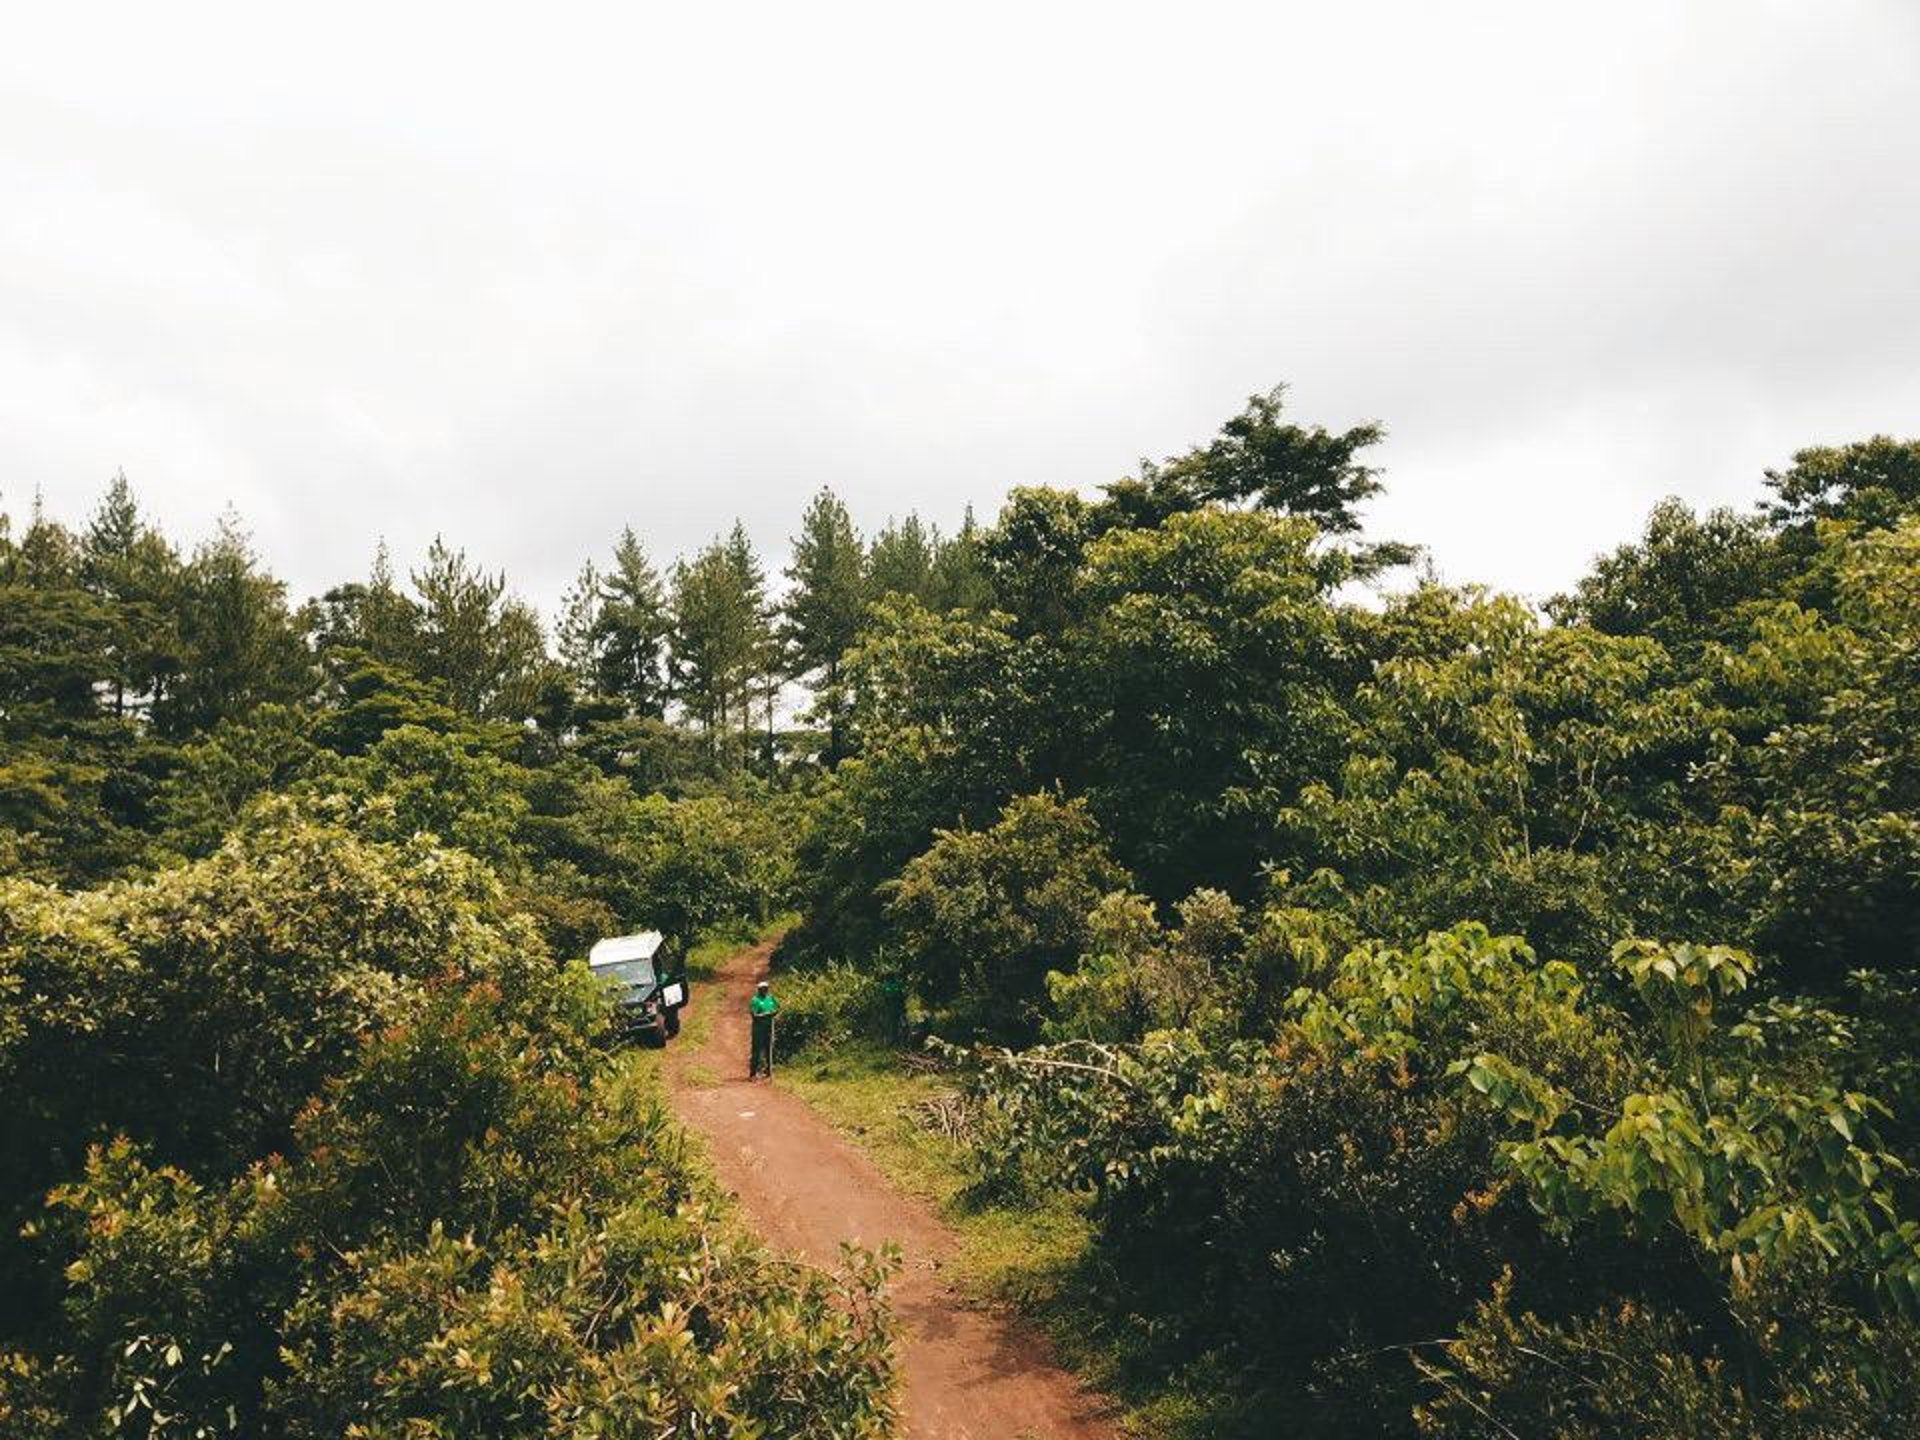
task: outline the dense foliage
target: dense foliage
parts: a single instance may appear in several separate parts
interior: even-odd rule
[[[555,659],[530,608],[438,542],[404,590],[381,555],[370,578],[294,609],[233,524],[183,560],[115,482],[91,527],[76,535],[37,515],[17,538],[0,526],[0,1247],[0,1436],[879,1436],[892,1423],[892,1365],[880,1265],[857,1254],[835,1276],[783,1263],[733,1239],[657,1095],[629,1068],[609,1065],[610,1003],[579,959],[591,939],[651,923],[687,939],[714,925],[763,923],[792,888],[790,835],[805,777],[774,773],[765,746],[740,744],[733,696],[765,688],[765,667],[727,679],[727,709],[698,711],[690,656],[738,613],[697,615],[680,580],[664,591],[630,533],[574,602]],[[770,634],[763,604],[746,604],[755,634]]]
[[[672,1128],[600,1059],[601,1001],[569,960],[595,935],[650,922],[684,934],[796,906],[782,1044],[935,1035],[970,1087],[983,1194],[1071,1190],[1093,1227],[1079,1288],[1132,1387],[1188,1393],[1208,1435],[1877,1437],[1916,1433],[1920,1299],[1920,445],[1882,438],[1798,454],[1749,513],[1660,504],[1643,532],[1546,605],[1405,575],[1412,547],[1366,536],[1377,431],[1296,425],[1277,391],[1256,397],[1209,442],[1088,495],[1017,488],[995,521],[943,536],[911,515],[866,538],[830,492],[806,506],[784,575],[771,580],[741,528],[658,570],[631,531],[579,576],[548,639],[505,582],[438,542],[403,583],[382,551],[367,578],[294,606],[232,523],[184,555],[141,517],[123,481],[77,533],[39,516],[0,535],[0,1135],[0,1434],[880,1434],[888,1420],[886,1325],[869,1261],[824,1279],[721,1241]]]
[[[1098,1238],[1085,1275],[1134,1384],[1185,1386],[1207,1398],[1206,1433],[1862,1436],[1913,1433],[1920,1311],[1919,792],[1920,446],[1883,439],[1799,454],[1749,515],[1661,504],[1645,530],[1548,606],[1427,580],[1369,595],[1354,582],[1391,572],[1407,547],[1364,543],[1356,508],[1378,485],[1360,458],[1376,431],[1333,435],[1288,424],[1276,395],[1259,397],[1210,444],[1087,497],[1019,490],[980,543],[987,592],[968,608],[895,600],[871,608],[836,677],[848,748],[800,846],[806,918],[786,956],[905,977],[916,1013],[970,1067],[981,1165],[995,1192],[1066,1185],[1085,1197]],[[814,1022],[826,1034],[859,1022],[858,1004]]]

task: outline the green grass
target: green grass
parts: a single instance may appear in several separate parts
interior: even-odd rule
[[[1011,1305],[1048,1332],[1063,1363],[1118,1401],[1124,1433],[1161,1440],[1202,1440],[1219,1435],[1247,1433],[1229,1415],[1235,1386],[1202,1361],[1177,1378],[1147,1358],[1147,1339],[1098,1300],[1091,1226],[1079,1202],[1060,1192],[1000,1199],[983,1192],[961,1146],[922,1125],[913,1108],[916,1102],[951,1087],[951,1078],[908,1070],[894,1051],[871,1041],[804,1052],[780,1066],[778,1078],[866,1152],[896,1186],[930,1203],[958,1235],[962,1246],[952,1279],[972,1298]]]
[[[899,1188],[930,1203],[961,1239],[957,1281],[977,1297],[1007,1300],[1028,1308],[1057,1293],[1086,1251],[1090,1229],[1076,1202],[1063,1195],[1005,1203],[982,1194],[960,1145],[924,1127],[912,1108],[916,1102],[952,1087],[949,1078],[906,1071],[886,1047],[867,1043],[806,1052],[780,1067],[778,1078],[863,1149]]]
[[[739,922],[714,927],[703,933],[687,952],[688,977],[694,981],[711,980],[721,961],[741,950],[757,944],[777,941],[798,922],[798,915],[787,914],[777,917],[763,926],[750,922]]]

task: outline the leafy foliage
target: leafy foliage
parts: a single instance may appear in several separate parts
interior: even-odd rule
[[[1909,1429],[1920,1093],[1911,1059],[1916,1030],[1915,647],[1920,546],[1909,444],[1885,439],[1798,454],[1756,511],[1697,514],[1672,501],[1544,615],[1517,599],[1421,582],[1375,606],[1350,603],[1342,584],[1405,553],[1364,543],[1355,511],[1378,482],[1360,460],[1377,431],[1333,435],[1288,425],[1275,395],[1256,401],[1211,443],[1087,497],[1017,490],[984,542],[993,611],[941,618],[899,601],[876,607],[846,667],[854,741],[801,846],[807,915],[786,954],[905,972],[947,1038],[1029,1048],[972,1050],[983,1179],[1080,1192],[1098,1229],[1083,1279],[1125,1343],[1127,1377],[1185,1375],[1215,1393],[1219,1433],[1856,1436]],[[1034,795],[1084,812],[1116,873],[1091,874],[1079,848],[1011,834],[1002,817]],[[1019,1017],[953,1002],[961,974],[1030,976]],[[1034,922],[1041,875],[1074,889],[1083,914]]]
[[[921,990],[935,1001],[958,1006],[990,1034],[1019,1035],[1031,1030],[1030,1006],[1041,995],[1047,970],[1063,965],[1085,947],[1087,914],[1101,895],[1123,884],[1126,877],[1107,855],[1083,802],[1064,803],[1045,793],[1014,800],[990,829],[939,831],[932,846],[905,869],[888,907],[898,923],[907,960]]]
[[[17,543],[0,520],[0,1091],[0,1435],[49,1436],[749,1434],[875,1436],[891,1432],[893,1379],[884,1264],[856,1253],[832,1274],[779,1263],[733,1237],[654,1093],[607,1059],[607,999],[576,958],[597,936],[657,924],[688,940],[705,927],[764,920],[792,888],[790,837],[804,777],[748,780],[735,744],[665,715],[665,601],[630,533],[594,596],[576,665],[556,663],[532,611],[460,552],[438,542],[404,588],[381,549],[369,576],[294,610],[232,520],[186,561],[146,523],[121,478],[80,536],[38,516]],[[728,682],[763,708],[769,655]],[[753,585],[752,558],[736,544],[726,554],[730,583]]]
[[[881,1271],[857,1256],[839,1278],[783,1269],[719,1239],[701,1186],[659,1104],[603,1069],[604,999],[582,965],[559,969],[480,863],[421,839],[385,844],[301,816],[286,804],[260,813],[212,857],[139,886],[71,898],[29,886],[8,890],[4,927],[7,986],[24,1000],[3,1036],[10,1156],[31,1157],[32,1173],[10,1175],[6,1205],[17,1220],[50,1188],[50,1209],[27,1226],[28,1249],[8,1252],[10,1357],[0,1407],[39,1407],[57,1434],[94,1433],[98,1414],[137,1434],[570,1434],[650,1426],[713,1433],[881,1435],[890,1417],[891,1373]]]
[[[1080,1195],[1097,1236],[1080,1277],[1140,1385],[1186,1376],[1216,1394],[1216,1434],[1863,1437],[1911,1430],[1920,1276],[1920,883],[1920,447],[1884,437],[1797,453],[1753,510],[1695,513],[1673,500],[1548,607],[1428,580],[1361,602],[1412,550],[1365,534],[1379,429],[1298,425],[1277,390],[1255,397],[1208,442],[1091,494],[1015,487],[992,525],[890,521],[868,545],[830,492],[807,510],[779,602],[742,526],[657,574],[632,531],[582,574],[559,620],[557,654],[506,582],[439,542],[404,584],[381,549],[368,576],[295,608],[232,520],[199,548],[176,549],[117,480],[81,532],[36,514],[0,535],[0,1078],[9,1097],[0,1298],[0,1433],[224,1434],[877,1433],[887,1423],[885,1326],[866,1261],[823,1281],[719,1242],[669,1127],[594,1061],[598,1001],[563,963],[598,935],[647,922],[683,932],[803,906],[783,953],[794,1038],[825,1045],[922,1021],[968,1056],[981,1178]],[[794,676],[813,684],[812,732],[785,724]]]

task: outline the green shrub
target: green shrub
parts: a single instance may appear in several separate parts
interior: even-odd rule
[[[611,1067],[598,1043],[608,1006],[582,965],[557,966],[484,865],[419,838],[380,844],[275,802],[207,859],[100,895],[68,896],[23,882],[0,886],[0,1073],[7,1085],[8,1227],[0,1254],[0,1435],[182,1437],[722,1435],[878,1437],[891,1431],[893,1378],[881,1264],[854,1254],[835,1276],[779,1263],[728,1236],[677,1130],[638,1076]]]
[[[1601,1437],[1717,1433],[1865,1438],[1904,1401],[1920,1230],[1901,1215],[1909,1170],[1876,1136],[1881,1105],[1803,1073],[1806,1061],[1772,1033],[1795,1026],[1831,1052],[1842,1040],[1818,1016],[1774,1007],[1729,1030],[1714,1015],[1749,984],[1751,962],[1726,948],[1622,944],[1618,958],[1641,1013],[1622,1015],[1592,1000],[1570,966],[1539,962],[1524,944],[1466,924],[1405,949],[1361,945],[1292,1002],[1290,1018],[1272,1041],[1222,1040],[1192,1028],[1160,1030],[1136,1045],[1079,1040],[1022,1052],[978,1051],[972,1088],[985,1109],[981,1161],[989,1177],[1069,1186],[1088,1196],[1098,1241],[1091,1273],[1122,1329],[1141,1337],[1140,1363],[1176,1371],[1203,1355],[1230,1372],[1261,1433],[1411,1435],[1421,1423],[1448,1434]],[[1668,1354],[1666,1382],[1635,1358]]]
[[[779,1044],[783,1052],[793,1055],[810,1048],[827,1048],[862,1039],[898,1045],[907,1040],[904,990],[896,977],[869,972],[841,963],[780,976],[775,988],[780,1003]]]
[[[989,829],[941,830],[930,848],[908,864],[892,890],[889,909],[915,989],[932,1004],[952,1007],[958,1031],[1011,1040],[1033,1037],[1045,1010],[1048,972],[1063,969],[1086,950],[1090,937],[1088,914],[1104,894],[1124,887],[1129,877],[1114,863],[1084,802],[1040,793],[1012,800]]]

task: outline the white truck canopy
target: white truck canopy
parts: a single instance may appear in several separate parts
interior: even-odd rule
[[[625,936],[602,939],[593,946],[589,955],[589,966],[595,968],[636,960],[647,960],[652,958],[665,940],[662,932],[651,930]]]

